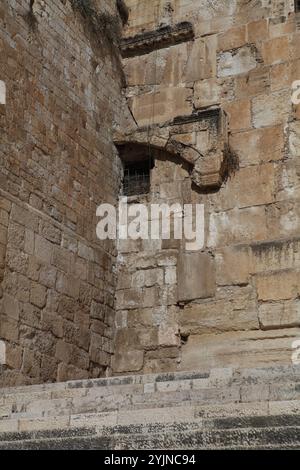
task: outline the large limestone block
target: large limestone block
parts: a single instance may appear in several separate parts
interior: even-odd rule
[[[272,301],[292,299],[296,297],[300,294],[300,286],[299,282],[300,278],[300,273],[293,271],[288,270],[284,271],[281,271],[264,275],[257,275],[256,282],[258,294],[258,299],[263,301],[274,300]]]
[[[247,98],[242,100],[234,101],[232,102],[224,103],[224,109],[229,117],[229,127],[231,131],[236,131],[244,129],[248,129],[252,127],[251,122],[251,102]]]
[[[253,69],[257,66],[256,49],[251,46],[244,46],[236,50],[224,52],[218,54],[218,77],[222,77],[238,75],[244,73],[246,73]]]
[[[246,74],[239,75],[235,80],[236,84],[235,95],[236,99],[241,99],[266,93],[270,90],[270,72],[269,67],[260,67],[253,70]]]
[[[139,56],[126,59],[123,60],[124,66],[124,70],[126,77],[128,86],[134,86],[155,85],[160,83],[162,79],[163,73],[165,69],[166,63],[166,59],[168,55],[168,49],[163,49],[165,50],[155,51],[150,53],[143,56]]]
[[[236,49],[242,46],[246,43],[246,27],[247,26],[244,25],[240,26],[231,28],[224,33],[219,35],[218,38],[218,50],[226,51],[229,50]]]
[[[215,77],[216,73],[216,58],[217,36],[206,37],[206,40],[200,39],[196,39],[189,54],[189,58],[188,60],[184,77],[184,82],[192,82],[196,81]]]
[[[268,164],[246,168],[241,170],[237,179],[240,193],[240,201],[239,206],[242,207],[257,206],[255,205],[269,204],[275,200],[275,185],[276,181],[275,176],[275,166],[271,163]]]
[[[256,300],[252,292],[238,294],[234,300],[221,299],[197,304],[192,304],[188,306],[183,310],[178,310],[178,322],[181,334],[185,336],[192,334],[202,335],[243,330],[252,330],[259,329]],[[240,307],[242,303],[243,308]]]
[[[122,351],[122,353],[118,353],[113,356],[112,364],[113,370],[117,373],[121,373],[129,371],[132,372],[139,371],[142,369],[144,360],[144,355],[143,351],[139,350],[131,350],[129,351]]]
[[[286,87],[289,87],[290,85],[293,81],[291,77],[292,77],[292,65],[290,62],[288,62],[276,64],[271,68],[271,72],[270,76],[271,80],[271,90],[274,91],[279,90]]]
[[[212,201],[215,203],[218,210],[226,210],[236,207],[243,208],[256,206],[260,206],[274,202],[275,198],[276,178],[275,168],[273,163],[268,163],[268,164],[257,166],[252,165],[245,168],[240,168],[230,180],[222,188],[221,192],[211,197]]]
[[[289,46],[289,41],[287,36],[283,36],[285,37],[273,38],[263,44],[263,58],[265,63],[270,65],[286,61],[287,57],[287,53]]]
[[[183,43],[168,49],[168,54],[165,60],[166,60],[165,65],[162,76],[162,84],[168,86],[172,85],[175,86],[183,82],[184,77],[184,73],[189,55],[188,47],[191,47],[189,43]],[[162,60],[158,60],[158,67],[162,62]]]
[[[284,146],[284,131],[283,126],[279,125],[268,128],[252,130],[233,134],[230,139],[230,145],[238,154],[240,167],[271,161],[277,161],[283,158]]]
[[[253,244],[250,248],[251,252],[251,273],[254,274],[260,273],[265,274],[271,271],[276,271],[300,268],[300,261],[296,254],[299,252],[300,244],[299,240],[292,241],[288,240],[278,241],[271,240],[270,242]]]
[[[292,178],[292,172],[287,173],[285,170],[281,177],[285,186],[281,192],[281,200],[278,198],[280,202],[270,205],[266,207],[266,219],[269,229],[272,234],[272,239],[278,239],[290,237],[291,238],[298,237],[300,230],[300,208],[299,203],[296,202],[296,192],[294,195],[295,201],[287,199],[286,195],[291,199],[291,196],[294,192],[291,184],[294,178]]]
[[[195,83],[194,90],[194,97],[196,109],[197,108],[205,107],[220,103],[221,99],[222,87],[220,83],[216,79],[212,78],[213,79],[202,80]]]
[[[189,337],[187,342],[182,349],[182,361],[181,366],[182,370],[201,369],[219,367],[253,367],[268,366],[271,364],[291,364],[293,350],[292,345],[295,340],[299,339],[299,328],[290,328],[288,329],[267,331],[244,331],[228,333],[201,335],[193,335]]]
[[[265,210],[264,207],[258,206],[241,209],[234,209],[229,211],[216,213],[215,212],[211,214],[209,224],[209,230],[208,247],[214,247],[227,245],[233,243],[239,243],[262,240],[268,239],[269,233],[266,222]]]
[[[204,253],[196,253],[182,253],[179,257],[177,269],[178,287],[178,301],[183,302],[198,299],[213,297],[215,294],[216,287],[215,274],[215,261],[211,255]]]
[[[252,22],[247,25],[248,41],[252,43],[264,40],[268,38],[268,20],[266,19],[260,19]]]
[[[298,121],[294,121],[296,122],[292,122],[289,126],[289,146],[290,152],[292,157],[299,157],[300,155],[300,122]]]
[[[252,114],[253,124],[255,128],[259,128],[264,127],[271,126],[285,122],[291,112],[292,105],[291,98],[291,94],[290,90],[282,90],[273,94],[265,95],[261,95],[253,99],[252,104]]]
[[[222,286],[231,285],[244,285],[248,284],[249,280],[249,276],[251,271],[251,260],[249,250],[247,247],[241,246],[234,246],[232,247],[226,247],[220,250],[216,254],[217,278],[217,284]]]
[[[157,93],[151,93],[135,96],[132,99],[132,106],[131,106],[133,114],[139,126],[150,125],[156,123],[163,123],[173,119],[178,116],[189,115],[192,113],[192,105],[189,99],[191,98],[192,90],[181,87],[171,87],[169,88],[161,88]]]
[[[264,303],[259,306],[259,319],[261,328],[266,330],[278,328],[300,327],[300,302],[297,298],[296,300],[282,303],[283,302],[270,302]],[[300,339],[300,332],[299,337]]]

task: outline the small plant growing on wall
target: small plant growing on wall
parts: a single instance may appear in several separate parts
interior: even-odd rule
[[[117,5],[118,11],[120,15],[123,25],[125,25],[128,21],[129,16],[129,12],[127,7],[124,1],[125,0],[117,0]]]
[[[71,4],[73,11],[79,13],[82,19],[87,30],[94,36],[93,39],[100,43],[105,39],[106,44],[111,44],[118,45],[120,41],[121,33],[121,29],[120,22],[118,18],[109,14],[105,12],[101,13],[98,13],[95,8],[92,0],[71,0]]]
[[[95,7],[93,0],[70,0],[71,6],[74,12],[78,14],[83,24],[84,30],[89,39],[93,51],[96,56],[101,54],[102,58],[109,54],[112,57],[121,77],[123,84],[125,83],[125,79],[119,52],[119,47],[121,38],[122,26],[119,15],[114,16],[106,12],[98,12]]]
[[[221,174],[222,172],[223,181],[225,182],[233,176],[239,169],[239,158],[236,152],[231,148],[229,144],[225,145],[224,153],[224,157],[222,165]]]
[[[38,22],[33,10],[33,5],[34,7],[35,0],[30,0],[28,13],[24,16],[24,18],[28,25],[31,30],[35,32],[37,30],[37,26]]]

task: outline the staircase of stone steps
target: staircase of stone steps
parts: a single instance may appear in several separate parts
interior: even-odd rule
[[[300,448],[300,366],[289,367],[278,366],[266,369],[214,369],[209,371],[118,377],[4,389],[0,390],[0,449],[210,449],[253,449],[272,448],[279,449]]]

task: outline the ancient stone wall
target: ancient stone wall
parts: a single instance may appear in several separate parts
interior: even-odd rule
[[[128,0],[129,22],[125,30],[122,51],[127,83],[127,100],[137,125],[128,133],[121,130],[114,136],[118,145],[143,144],[159,149],[160,154],[151,173],[151,189],[147,196],[133,201],[205,204],[205,243],[202,251],[188,253],[178,240],[150,242],[140,241],[121,242],[119,254],[120,267],[117,297],[117,331],[114,361],[114,373],[167,371],[226,366],[248,367],[273,363],[290,363],[292,343],[299,335],[300,314],[299,293],[300,244],[299,235],[299,106],[293,106],[291,98],[293,80],[300,80],[300,58],[298,48],[300,36],[300,18],[294,11],[294,1],[192,0],[156,1]],[[224,113],[224,128],[211,138],[209,123],[203,127],[204,115],[210,109]],[[171,158],[170,154],[179,156],[178,162]],[[220,143],[213,147],[211,140]]]
[[[58,381],[115,374],[156,372],[229,366],[240,367],[267,366],[274,363],[291,364],[292,342],[300,337],[299,164],[299,108],[291,103],[292,82],[300,79],[300,56],[298,50],[300,17],[294,11],[294,0],[125,0],[130,13],[121,44],[117,46],[121,23],[120,13],[114,0],[3,0],[0,9],[1,80],[7,85],[7,103],[0,106],[0,339],[6,343],[6,364],[0,379],[1,385]],[[205,218],[204,246],[196,251],[187,251],[185,239],[145,240],[99,241],[96,236],[96,208],[101,202],[117,205],[122,176],[122,162],[128,152],[144,152],[144,157],[152,161],[150,193],[131,197],[130,203],[204,204]],[[122,20],[126,23],[126,9],[121,8]]]
[[[114,269],[116,250],[114,241],[100,243],[96,237],[96,207],[101,201],[116,203],[120,184],[120,162],[112,142],[112,129],[115,119],[120,120],[122,75],[117,51],[112,40],[120,21],[114,1],[82,2],[65,0],[2,0],[0,7],[0,79],[6,84],[7,94],[6,106],[0,105],[0,336],[6,343],[6,366],[0,378],[0,384],[8,385],[104,376],[108,372],[113,351],[115,276]]]

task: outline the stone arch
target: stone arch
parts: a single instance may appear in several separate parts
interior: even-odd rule
[[[226,178],[226,166],[228,155],[228,142],[227,119],[226,115],[221,109],[214,109],[203,112],[198,112],[190,116],[178,117],[173,121],[162,126],[156,125],[146,128],[139,128],[127,133],[116,132],[114,138],[114,142],[119,151],[120,158],[127,149],[142,146],[153,152],[161,151],[171,158],[176,158],[189,165],[192,183],[201,191],[205,192],[213,190],[219,189]]]

